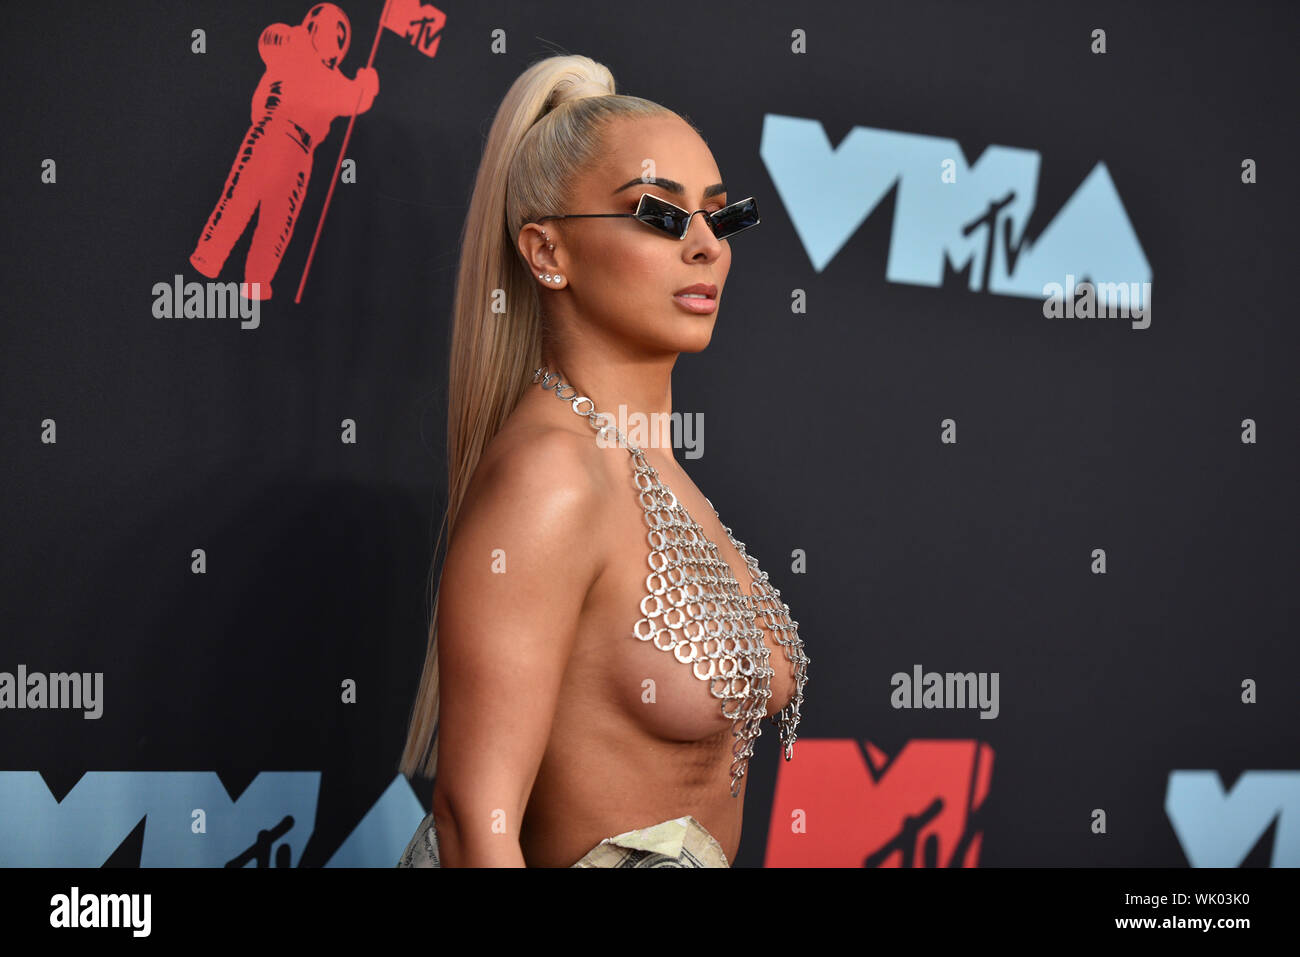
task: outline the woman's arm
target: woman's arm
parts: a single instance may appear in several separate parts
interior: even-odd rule
[[[438,734],[439,757],[433,805],[442,866],[525,866],[519,842],[521,819],[548,741],[561,683],[575,639],[580,610],[605,561],[599,518],[606,503],[583,436],[560,431],[542,434],[502,454],[474,481],[450,543],[439,590],[440,726]]]

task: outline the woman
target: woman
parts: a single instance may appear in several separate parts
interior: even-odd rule
[[[699,352],[709,345],[731,259],[728,236],[757,223],[756,203],[729,201],[712,155],[697,131],[676,113],[642,98],[616,95],[610,71],[585,56],[554,56],[532,65],[512,84],[489,133],[464,229],[450,358],[448,550],[434,604],[428,651],[401,764],[403,774],[436,777],[432,807],[398,866],[730,866],[741,837],[745,766],[765,716],[778,726],[790,760],[808,661],[785,603],[673,457],[667,414],[671,412],[671,371],[680,352]],[[615,426],[621,406],[624,420],[658,423],[634,442]]]

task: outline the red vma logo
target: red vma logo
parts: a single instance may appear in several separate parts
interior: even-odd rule
[[[873,744],[852,739],[800,739],[797,760],[780,765],[764,866],[877,867],[977,867],[982,832],[979,827],[980,812],[989,790],[993,758],[992,747],[979,740],[913,740],[891,758]]]
[[[356,116],[369,110],[379,90],[378,72],[372,66],[381,33],[387,29],[407,40],[409,44],[430,58],[436,53],[445,16],[437,9],[414,0],[387,0],[370,51],[370,61],[350,79],[339,69],[351,46],[352,26],[343,9],[329,2],[313,5],[300,25],[272,24],[263,30],[256,46],[266,69],[252,97],[249,127],[212,212],[202,230],[189,262],[208,279],[217,279],[231,251],[256,212],[257,218],[243,272],[252,298],[271,299],[271,282],[288,246],[305,199],[316,148],[328,135],[333,119],[351,116],[312,245],[314,251]],[[299,297],[312,259],[310,254],[299,288]]]

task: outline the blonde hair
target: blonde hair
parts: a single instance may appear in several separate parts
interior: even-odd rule
[[[581,173],[600,153],[606,125],[617,117],[679,115],[661,105],[639,97],[616,94],[613,76],[606,67],[582,55],[559,55],[534,63],[516,79],[500,104],[487,137],[461,237],[461,254],[454,298],[448,384],[447,461],[449,479],[446,510],[435,547],[434,564],[445,532],[449,542],[468,486],[485,448],[520,400],[542,358],[543,335],[551,333],[543,322],[537,284],[516,240],[523,225],[544,215],[566,212],[572,187]],[[408,777],[437,775],[439,687],[437,631],[439,588],[434,590],[425,661],[398,770]],[[490,312],[499,290],[504,292],[508,311],[504,316]]]

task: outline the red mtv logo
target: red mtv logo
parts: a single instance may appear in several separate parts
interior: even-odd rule
[[[993,752],[989,744],[976,740],[913,740],[892,758],[870,743],[847,739],[800,739],[797,760],[780,763],[765,861],[767,867],[796,866],[850,867],[873,866],[976,866],[982,834],[979,828],[980,812],[990,786]]]

